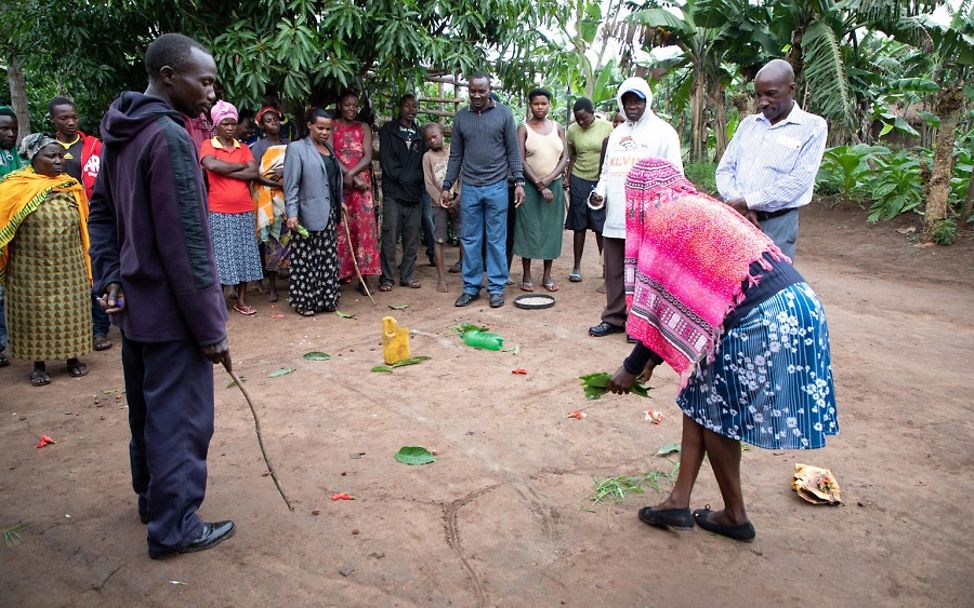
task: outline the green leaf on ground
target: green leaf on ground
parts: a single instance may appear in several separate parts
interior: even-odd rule
[[[579,376],[586,398],[593,400],[599,399],[608,391],[607,387],[612,375],[606,372],[600,372],[581,376]],[[631,388],[631,392],[642,397],[648,397],[649,388],[644,385],[640,382],[636,381]]]
[[[233,387],[237,385],[237,384],[236,380],[231,380],[231,382],[227,384],[227,389],[233,388]],[[239,376],[240,380],[244,384],[247,380],[248,379],[244,376]]]
[[[395,368],[418,364],[424,361],[432,359],[430,358],[432,357],[421,355],[416,356],[401,360],[389,365],[380,365],[376,366],[371,369],[372,372],[388,373],[392,373]]]
[[[403,310],[407,309],[409,305],[407,304],[395,304],[397,305],[390,304],[387,308],[394,310]]]
[[[2,536],[4,542],[7,546],[12,547],[22,540],[21,532],[22,532],[31,524],[28,522],[21,522],[11,527],[0,531],[0,536]]]
[[[348,319],[355,319],[357,318],[356,314],[348,313],[338,310],[336,310],[335,313],[338,317]]]
[[[317,351],[313,351],[307,353],[303,355],[303,359],[311,361],[326,361],[331,358],[329,354],[323,352]]]
[[[681,451],[681,447],[680,443],[670,443],[664,445],[658,449],[655,455],[658,456],[664,456],[675,453],[679,453]]]
[[[462,324],[454,325],[453,328],[461,337],[467,332],[472,331],[479,331],[484,332],[489,331],[489,327],[473,324],[466,323]]]
[[[371,372],[384,373],[393,373],[393,368],[388,365],[379,365],[374,367],[370,370]]]
[[[403,446],[395,455],[395,459],[402,464],[411,465],[423,465],[435,462],[437,459],[427,448],[418,446]]]
[[[501,352],[510,352],[515,355],[519,354],[520,350],[520,346],[521,345],[517,344],[513,346],[508,348],[504,348]]]
[[[288,375],[294,372],[296,370],[293,368],[280,368],[268,374],[268,378],[276,378]]]

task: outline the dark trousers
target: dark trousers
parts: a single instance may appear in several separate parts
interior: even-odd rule
[[[403,254],[399,270],[401,284],[406,284],[412,280],[419,243],[422,218],[422,207],[419,201],[400,201],[387,196],[383,202],[383,216],[381,234],[381,283],[394,284],[396,273],[396,258],[397,236],[401,230],[403,247]]]
[[[604,237],[603,243],[605,278],[606,305],[600,320],[624,328],[626,320],[625,284],[624,277],[625,239]]]
[[[136,342],[123,337],[122,358],[131,433],[130,454],[133,487],[139,498],[139,504],[146,507],[149,515],[148,542],[150,552],[180,549],[201,535],[203,523],[196,513],[204,498],[207,476],[207,451],[213,431],[214,418],[213,365],[200,354],[198,346],[190,340],[154,343]]]
[[[110,327],[110,321],[108,316],[97,301],[98,294],[93,291],[91,300],[92,300],[93,338],[106,337]]]

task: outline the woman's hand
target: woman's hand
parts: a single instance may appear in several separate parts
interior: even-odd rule
[[[610,392],[618,394],[628,394],[635,382],[637,376],[626,370],[625,366],[620,366],[609,381],[607,388]]]
[[[357,190],[362,191],[366,191],[369,187],[365,180],[358,176],[354,176],[354,186]]]
[[[644,369],[636,379],[638,381],[644,384],[649,382],[657,365],[657,364],[652,361],[648,361]]]
[[[271,170],[270,180],[274,181],[279,183],[283,181],[284,171],[283,166],[276,166]]]
[[[592,192],[589,197],[589,207],[596,209],[601,208],[604,204],[604,197]]]
[[[296,231],[299,224],[297,217],[288,217],[287,221],[287,225],[288,229],[292,231]]]
[[[347,171],[343,171],[343,184],[345,188],[355,188],[354,176]]]

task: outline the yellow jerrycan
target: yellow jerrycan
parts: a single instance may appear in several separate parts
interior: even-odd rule
[[[383,332],[382,337],[384,360],[387,365],[391,365],[402,360],[410,358],[409,333],[408,328],[399,326],[396,320],[393,317],[387,316],[382,319],[383,327]]]

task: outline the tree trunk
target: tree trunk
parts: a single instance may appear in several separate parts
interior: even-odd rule
[[[727,126],[725,94],[718,75],[716,76],[712,88],[712,92],[710,100],[715,109],[715,151],[714,162],[718,164],[727,146]]]
[[[948,216],[948,198],[950,190],[950,180],[953,168],[953,148],[963,100],[961,83],[956,83],[952,86],[942,88],[938,94],[936,112],[941,121],[935,140],[934,160],[932,174],[929,185],[924,218],[923,241],[932,241],[934,229]]]
[[[19,57],[12,55],[7,70],[7,76],[9,84],[11,97],[11,104],[17,118],[18,124],[18,143],[26,135],[31,133],[30,123],[25,80]]]
[[[692,95],[692,123],[691,160],[697,162],[704,160],[706,155],[706,131],[704,123],[703,110],[706,92],[704,74],[699,70],[694,70],[694,87]]]

